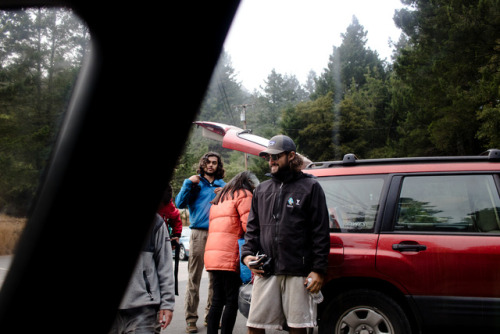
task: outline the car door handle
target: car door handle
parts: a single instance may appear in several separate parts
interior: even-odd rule
[[[399,244],[393,244],[392,247],[393,250],[400,251],[400,252],[409,251],[418,252],[426,250],[428,248],[424,245],[416,244],[407,244],[401,243]]]

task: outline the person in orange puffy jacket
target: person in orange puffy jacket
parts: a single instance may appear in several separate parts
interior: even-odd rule
[[[232,333],[237,316],[238,306],[238,292],[242,282],[240,276],[240,260],[238,239],[242,238],[246,230],[246,224],[251,205],[253,191],[259,182],[256,176],[247,170],[238,174],[230,181],[224,187],[212,202],[209,218],[209,228],[204,257],[206,271],[212,272],[213,278],[213,292],[212,303],[207,318],[207,334],[218,334],[219,324],[221,328],[221,334]]]

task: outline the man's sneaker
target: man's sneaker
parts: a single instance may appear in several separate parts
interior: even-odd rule
[[[187,325],[186,329],[186,333],[197,333],[198,331],[197,326],[196,328],[196,323],[194,322],[188,322]]]

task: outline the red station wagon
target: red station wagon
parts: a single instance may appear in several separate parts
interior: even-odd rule
[[[325,192],[330,215],[330,250],[328,275],[322,290],[325,297],[319,308],[319,333],[384,333],[475,332],[486,329],[500,330],[500,150],[492,149],[479,156],[402,158],[359,160],[352,154],[347,154],[342,161],[312,163],[303,172],[316,175]],[[253,140],[251,144],[242,131],[232,127],[232,135],[225,138],[223,125],[221,135],[226,141],[223,146],[254,154],[262,149],[262,140]],[[216,124],[198,123],[203,126],[217,126]],[[248,145],[260,145],[249,150]]]

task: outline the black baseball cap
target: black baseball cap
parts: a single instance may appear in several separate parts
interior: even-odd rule
[[[292,139],[289,137],[285,135],[277,135],[273,137],[269,140],[269,141],[267,149],[259,153],[259,156],[264,156],[268,154],[278,154],[286,151],[287,152],[293,151],[296,152],[296,147]]]

